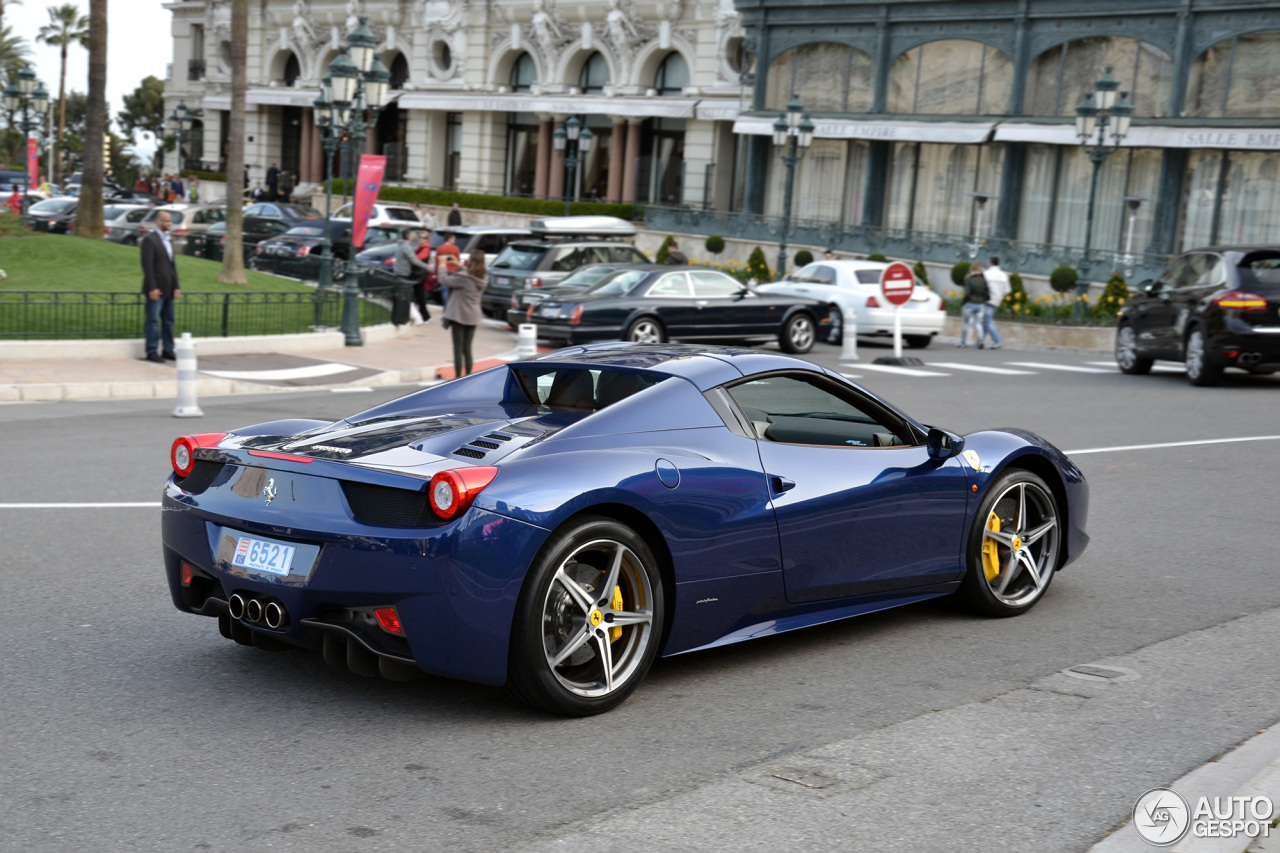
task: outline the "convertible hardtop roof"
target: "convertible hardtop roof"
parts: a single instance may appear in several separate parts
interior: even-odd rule
[[[529,229],[536,238],[616,238],[634,237],[638,232],[634,224],[620,218],[608,216],[568,216],[532,220]]]

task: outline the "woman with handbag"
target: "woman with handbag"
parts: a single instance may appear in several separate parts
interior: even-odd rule
[[[452,256],[446,256],[443,262],[446,270],[440,280],[441,285],[448,288],[450,296],[447,300],[443,316],[452,336],[456,377],[471,374],[473,366],[472,347],[475,331],[483,316],[481,308],[481,296],[487,286],[487,272],[484,252],[478,249],[469,252],[465,271],[458,271],[457,260]]]

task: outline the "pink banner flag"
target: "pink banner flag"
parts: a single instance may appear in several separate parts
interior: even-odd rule
[[[353,221],[351,244],[355,248],[363,246],[369,221],[372,215],[374,205],[379,193],[385,170],[386,156],[361,154],[355,191]]]
[[[37,142],[35,138],[27,138],[27,153],[28,189],[35,189],[38,185],[38,161]]]

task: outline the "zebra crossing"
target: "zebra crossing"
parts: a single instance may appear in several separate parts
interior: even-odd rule
[[[978,364],[944,361],[939,361],[911,367],[868,363],[842,364],[840,370],[842,376],[853,379],[863,378],[869,374],[885,374],[916,378],[947,377],[969,373],[1014,377],[1027,377],[1058,373],[1097,375],[1119,374],[1119,368],[1114,362],[1102,361],[1088,361],[1077,364],[1030,361],[1007,361],[997,365]],[[1180,364],[1158,364],[1153,366],[1152,372],[1183,374],[1186,369]]]

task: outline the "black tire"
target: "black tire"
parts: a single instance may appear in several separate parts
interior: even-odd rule
[[[636,319],[629,324],[624,335],[624,340],[634,342],[665,344],[667,338],[665,330],[660,320],[651,316],[644,316]]]
[[[816,324],[813,317],[805,311],[798,311],[786,320],[779,335],[779,345],[783,352],[791,354],[802,354],[810,351],[817,337]]]
[[[1117,330],[1114,353],[1117,364],[1122,372],[1132,375],[1144,375],[1149,373],[1154,363],[1154,359],[1142,357],[1138,354],[1136,330],[1131,325],[1126,323]]]
[[[1199,326],[1193,326],[1188,334],[1184,344],[1184,361],[1186,365],[1188,379],[1194,386],[1207,387],[1219,385],[1225,368],[1213,360],[1207,349],[1204,330]]]
[[[1031,609],[1045,594],[1061,559],[1063,535],[1061,509],[1053,492],[1040,476],[1022,469],[1010,469],[988,487],[973,521],[966,548],[967,570],[957,594],[958,601],[971,610],[986,616],[1007,617],[1019,615]],[[1017,518],[1020,491],[1027,511],[1022,519]],[[1051,521],[1052,525],[1033,539],[1028,536]],[[989,528],[993,516],[1001,522],[993,529]]]
[[[531,706],[559,715],[579,717],[602,713],[619,705],[639,686],[656,657],[662,641],[665,615],[663,582],[656,558],[644,539],[628,527],[612,519],[590,516],[575,520],[551,536],[529,571],[517,607],[510,640],[507,689],[514,697]],[[615,565],[614,595],[601,591]],[[636,620],[609,629],[616,615]],[[567,655],[560,664],[552,665],[556,655]],[[605,655],[611,675],[605,679]]]
[[[904,335],[904,341],[907,347],[913,349],[920,349],[927,348],[932,341],[933,336],[929,335]]]

